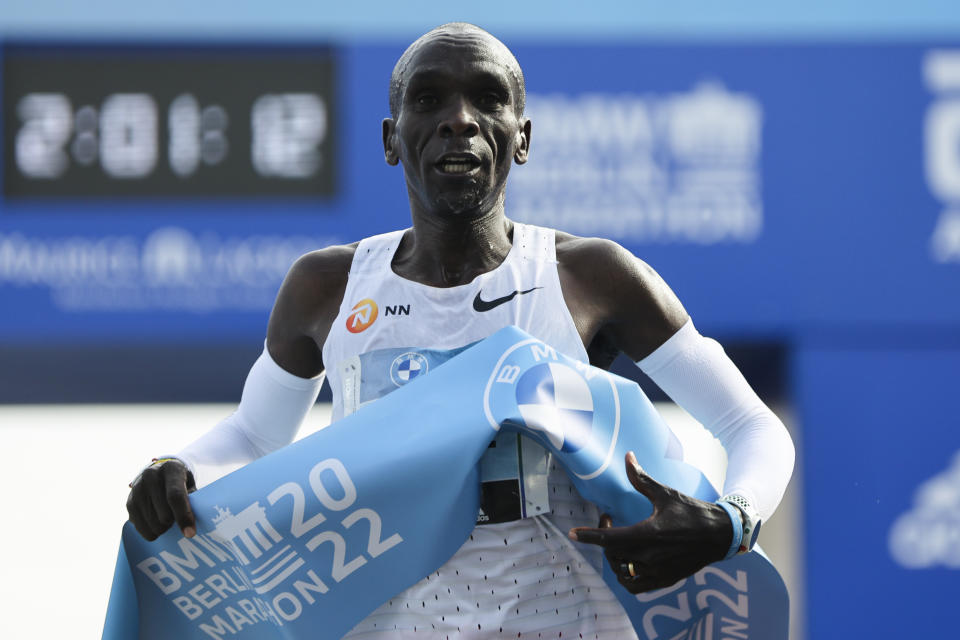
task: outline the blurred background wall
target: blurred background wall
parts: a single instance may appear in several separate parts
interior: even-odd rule
[[[802,457],[779,525],[801,623],[795,638],[923,636],[951,630],[950,597],[960,585],[960,441],[954,398],[960,378],[960,5],[955,2],[813,2],[780,6],[759,2],[593,3],[489,2],[482,7],[439,9],[432,3],[144,3],[5,0],[0,8],[0,404],[0,446],[9,460],[0,475],[16,496],[22,530],[3,527],[4,548],[43,535],[45,553],[70,544],[89,525],[112,549],[122,516],[123,485],[146,458],[178,447],[205,419],[228,411],[172,403],[236,402],[246,371],[260,350],[271,303],[289,263],[304,251],[408,225],[402,172],[383,163],[379,121],[387,114],[387,83],[394,61],[412,39],[439,23],[462,19],[485,27],[510,45],[524,68],[533,128],[531,162],[513,172],[506,210],[515,219],[616,239],[656,268],[681,297],[702,333],[719,338],[757,389],[788,418]],[[75,606],[101,621],[107,578],[79,570],[70,575],[95,582],[94,597]],[[4,587],[7,602],[25,595],[20,579],[46,565],[27,553],[26,569]],[[53,625],[39,592],[50,586],[43,568],[32,625]],[[110,493],[111,511],[87,505]],[[3,637],[34,637],[20,626]]]

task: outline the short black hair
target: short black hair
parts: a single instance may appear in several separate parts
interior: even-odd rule
[[[523,114],[525,106],[525,82],[521,67],[512,52],[498,39],[487,31],[473,24],[462,22],[451,22],[439,26],[422,35],[409,46],[398,60],[391,74],[389,89],[389,105],[391,117],[395,119],[400,110],[403,94],[403,78],[412,59],[414,54],[425,41],[437,32],[476,32],[481,33],[500,45],[509,55],[513,63],[510,68],[519,89],[519,95],[515,108],[518,116]]]

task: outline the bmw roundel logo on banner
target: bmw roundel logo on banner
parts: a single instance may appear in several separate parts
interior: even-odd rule
[[[537,340],[528,340],[515,344],[504,353],[491,375],[485,390],[485,410],[492,427],[497,430],[502,425],[512,425],[553,451],[563,451],[570,471],[585,480],[599,475],[610,463],[619,434],[620,422],[620,401],[614,382],[606,373],[559,354],[552,348]]]
[[[412,380],[427,373],[429,368],[429,364],[426,358],[422,354],[415,352],[407,352],[395,358],[392,363],[390,369],[390,378],[398,387],[406,384]]]
[[[518,409],[527,428],[542,431],[555,448],[568,452],[577,451],[588,441],[592,431],[593,411],[592,395],[585,379],[569,366],[553,362],[533,366],[517,379],[515,390]]]

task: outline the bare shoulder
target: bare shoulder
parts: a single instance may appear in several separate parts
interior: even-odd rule
[[[631,291],[635,293],[652,292],[666,284],[652,267],[616,242],[608,239],[592,237],[580,237],[558,231],[556,237],[556,247],[558,262],[562,270],[581,284],[589,286],[600,298],[606,297],[614,301],[623,297],[624,293]]]
[[[577,320],[577,313],[590,322],[594,329],[587,335],[592,340],[606,341],[635,360],[645,357],[670,337],[687,319],[687,314],[674,292],[651,266],[614,241],[600,238],[580,237],[557,231],[556,236],[557,259],[566,302]]]
[[[338,306],[348,277],[350,268],[358,243],[347,245],[336,245],[313,251],[303,255],[294,262],[287,274],[279,292],[276,304],[291,304],[301,311],[306,311],[308,307],[315,311],[330,305]]]
[[[335,245],[312,251],[301,256],[293,264],[287,275],[287,281],[292,279],[298,282],[304,280],[323,286],[328,280],[345,279],[348,274],[358,243],[346,245]]]
[[[601,269],[617,272],[628,272],[634,270],[637,262],[647,266],[621,245],[609,239],[593,237],[580,237],[560,231],[556,231],[556,249],[558,260],[564,267],[585,272],[590,272]]]
[[[267,334],[268,349],[274,360],[289,372],[302,377],[316,376],[323,368],[320,352],[339,309],[357,244],[337,245],[309,252],[296,260],[288,272],[278,294],[270,317]]]

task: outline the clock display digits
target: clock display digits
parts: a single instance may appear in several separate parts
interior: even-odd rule
[[[18,168],[29,178],[50,179],[59,177],[68,167],[70,161],[64,149],[72,131],[72,117],[70,101],[64,95],[55,93],[33,93],[23,97],[18,104],[17,113],[23,124],[17,133],[15,139],[15,155]]]
[[[333,134],[336,129],[333,97],[335,58],[330,47],[217,46],[197,48],[125,45],[22,46],[1,44],[0,70],[3,122],[3,197],[10,198],[143,196],[147,197],[279,195],[329,196],[334,192]]]
[[[252,158],[255,169],[260,175],[290,178],[302,178],[315,174],[322,162],[318,149],[325,136],[327,128],[325,103],[315,94],[292,94],[270,94],[259,97],[253,105],[252,116]]]
[[[100,156],[103,169],[110,177],[122,179],[140,178],[149,175],[156,165],[158,153],[157,108],[155,101],[149,95],[140,93],[114,94],[107,97],[100,112]]]

